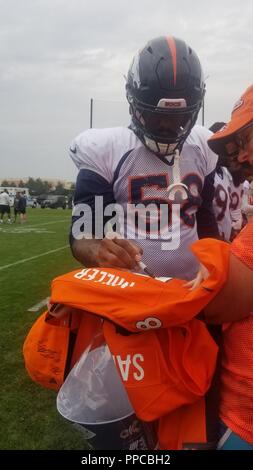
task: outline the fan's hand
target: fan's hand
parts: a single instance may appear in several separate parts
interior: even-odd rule
[[[209,277],[209,272],[204,265],[200,264],[200,267],[196,277],[192,280],[188,282],[185,284],[183,285],[185,286],[192,290],[196,289],[201,283]]]

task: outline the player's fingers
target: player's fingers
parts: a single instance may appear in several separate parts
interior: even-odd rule
[[[129,255],[129,256],[135,260],[137,255],[141,257],[143,253],[143,249],[137,245],[137,244],[132,241],[131,241],[124,239],[117,238],[113,240],[117,245],[123,248]]]
[[[98,255],[99,257],[99,264],[106,267],[111,266],[120,267],[128,269],[134,269],[136,265],[135,259],[130,256],[128,251],[123,247],[118,245],[114,240],[104,239],[101,243]]]

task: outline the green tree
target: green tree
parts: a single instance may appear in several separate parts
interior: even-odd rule
[[[59,181],[58,181],[55,189],[54,194],[59,195],[65,195],[66,193],[66,189],[64,187],[63,183],[62,183]]]
[[[37,195],[45,193],[45,186],[42,180],[40,179],[42,178],[37,178],[35,181],[35,191]]]
[[[52,183],[51,183],[47,181],[43,181],[44,187],[44,192],[47,193],[51,192],[52,190]]]
[[[35,180],[31,177],[29,177],[27,184],[27,186],[29,189],[30,194],[36,194],[36,184]]]
[[[3,180],[1,184],[2,187],[9,187],[14,186],[7,180]]]

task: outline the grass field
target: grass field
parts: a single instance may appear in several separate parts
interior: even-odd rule
[[[1,325],[0,342],[1,354],[0,375],[1,379],[0,396],[1,404],[0,449],[84,449],[86,446],[81,434],[77,431],[59,415],[56,409],[56,392],[47,390],[32,382],[25,371],[22,354],[22,345],[29,329],[35,320],[46,307],[39,308],[35,306],[50,295],[50,281],[58,275],[76,268],[78,264],[73,258],[68,247],[68,236],[71,214],[71,210],[35,209],[28,209],[28,223],[21,225],[17,223],[10,225],[4,224],[0,225],[0,317]],[[28,311],[33,306],[36,311]]]

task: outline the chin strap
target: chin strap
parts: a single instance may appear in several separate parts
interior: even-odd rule
[[[178,199],[178,192],[179,194],[179,198],[184,201],[188,199],[188,188],[186,184],[181,183],[180,172],[180,168],[179,164],[180,154],[178,149],[175,150],[174,159],[174,164],[172,167],[172,169],[173,183],[169,185],[167,189],[168,195],[168,199],[172,201],[175,201],[175,199]]]

